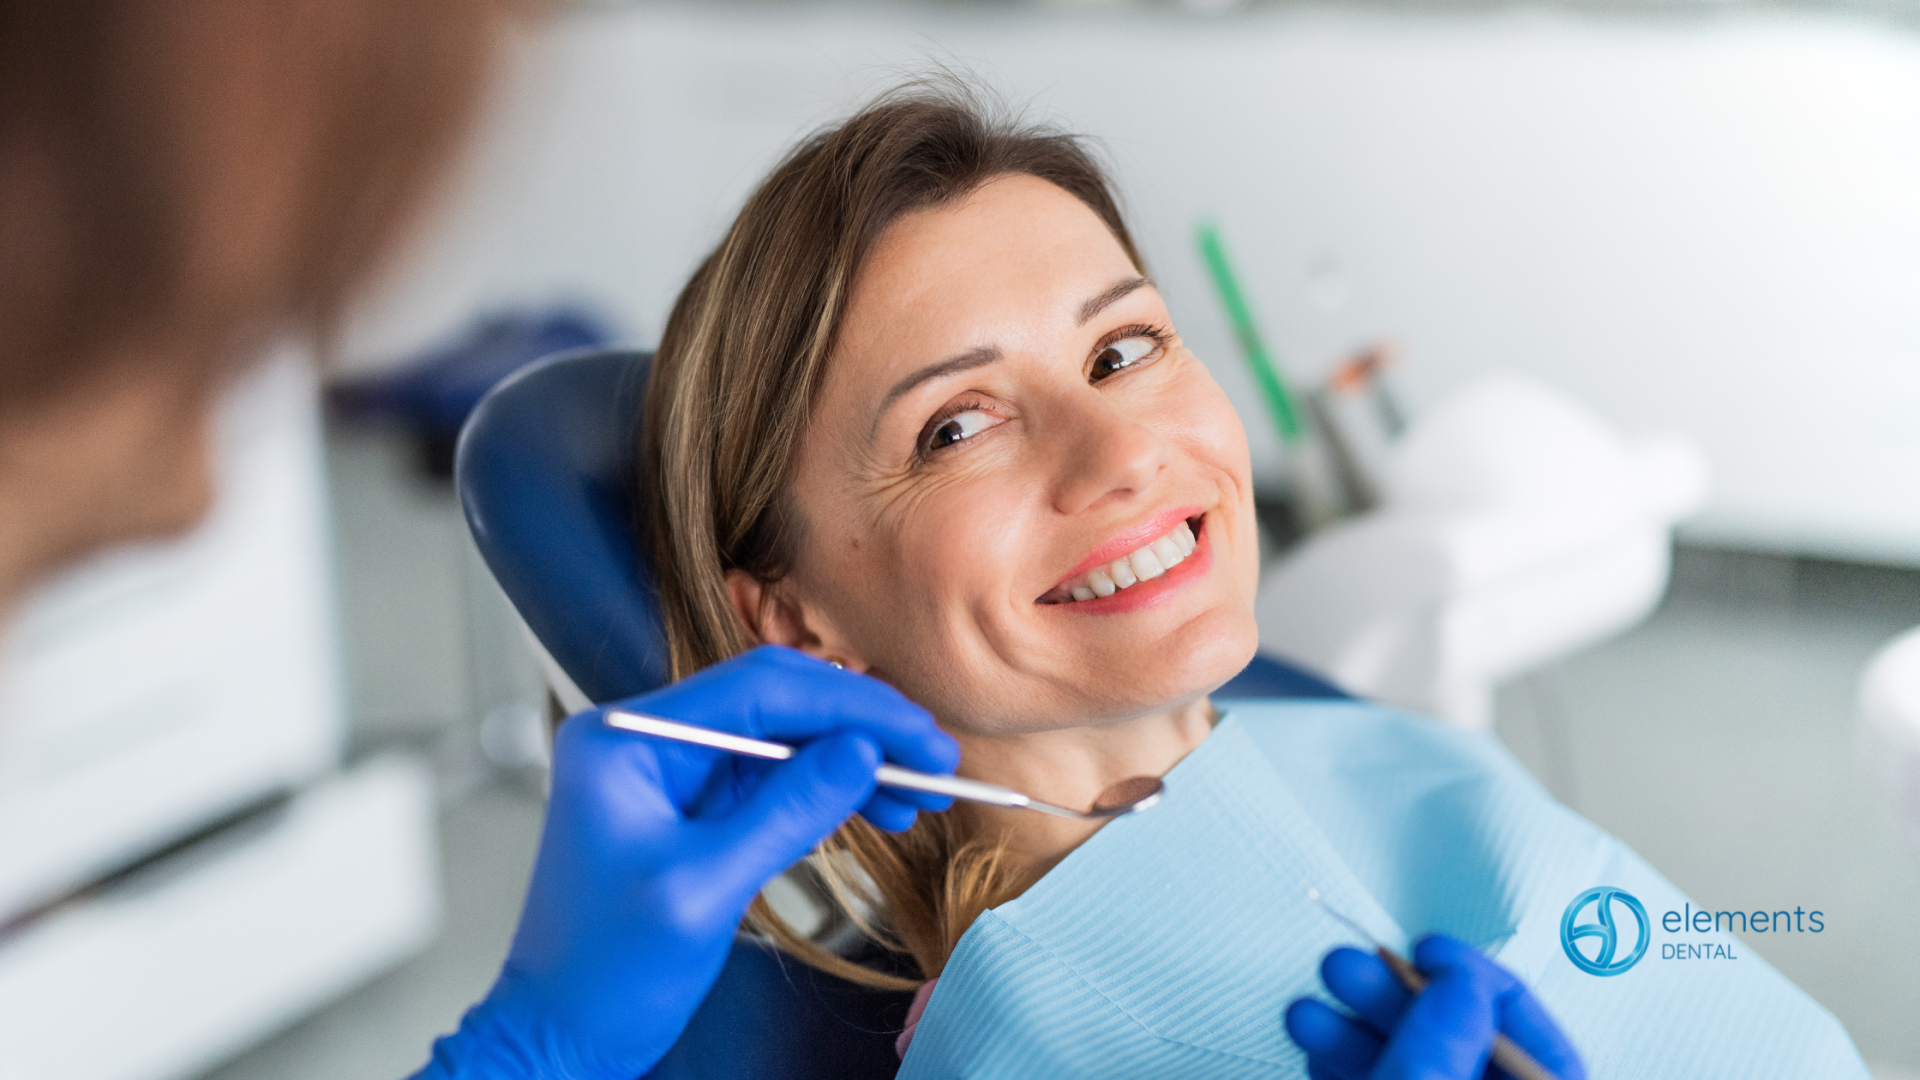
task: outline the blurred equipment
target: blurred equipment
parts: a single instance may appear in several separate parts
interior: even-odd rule
[[[1397,350],[1384,342],[1360,350],[1336,366],[1320,386],[1306,395],[1316,434],[1325,442],[1328,464],[1346,514],[1362,512],[1376,508],[1381,498],[1380,486],[1389,449],[1406,431],[1405,413],[1387,381],[1387,370],[1397,362]]]
[[[1873,769],[1878,772],[1892,797],[1903,836],[1916,857],[1920,857],[1920,628],[1915,628],[1886,643],[1870,660],[1862,676],[1859,691],[1859,703],[1866,749]]]
[[[455,478],[474,539],[497,580],[525,621],[561,702],[569,712],[647,692],[668,681],[667,652],[644,548],[635,544],[632,465],[633,429],[651,358],[646,352],[582,350],[551,357],[503,381],[475,410],[460,438]],[[781,958],[771,947],[742,936],[714,989],[672,1052],[651,1075],[661,1080],[722,1075],[739,1078],[892,1077],[898,1067],[893,1038],[904,1022],[911,994],[869,989]],[[1220,692],[1222,696],[1344,699],[1347,695],[1320,678],[1265,657],[1258,657]],[[808,904],[805,882],[788,875],[795,904]]]
[[[1216,225],[1204,223],[1197,228],[1197,240],[1212,281],[1225,309],[1244,359],[1254,374],[1283,445],[1291,447],[1301,442],[1303,431],[1298,412],[1284,378],[1265,347],[1226,253]]]
[[[329,403],[345,418],[395,423],[411,431],[419,441],[423,462],[430,473],[443,479],[451,476],[454,448],[463,422],[491,388],[527,364],[562,350],[605,344],[612,335],[602,318],[581,307],[560,307],[540,312],[498,314],[483,319],[447,343],[378,374],[338,383],[328,388]]]
[[[236,389],[221,418],[219,502],[208,522],[182,541],[104,557],[35,596],[12,632],[0,670],[0,1076],[54,1080],[159,1080],[196,1074],[419,948],[436,930],[439,908],[431,783],[421,766],[396,758],[342,769],[344,721],[338,672],[314,366],[299,356],[279,356]]]
[[[1357,695],[1421,711],[1471,729],[1490,726],[1494,684],[1618,633],[1648,616],[1664,592],[1670,567],[1670,529],[1704,501],[1708,480],[1704,458],[1690,443],[1673,435],[1627,441],[1584,408],[1539,383],[1509,376],[1474,383],[1415,420],[1384,457],[1378,508],[1328,526],[1285,555],[1264,581],[1256,608],[1263,649],[1291,657]]]
[[[1362,350],[1337,366],[1318,388],[1297,396],[1264,344],[1215,224],[1203,222],[1196,229],[1198,246],[1241,353],[1260,390],[1279,439],[1281,487],[1263,500],[1263,523],[1282,548],[1290,547],[1305,535],[1343,517],[1373,509],[1380,502],[1380,470],[1386,446],[1401,436],[1406,426],[1403,411],[1387,382],[1386,371],[1398,357],[1391,345],[1381,343]]]
[[[1237,346],[1259,388],[1282,449],[1282,487],[1272,505],[1277,515],[1270,525],[1281,545],[1290,545],[1302,535],[1338,516],[1341,510],[1322,478],[1325,471],[1318,440],[1311,439],[1287,380],[1265,346],[1215,224],[1204,221],[1196,227],[1196,240],[1210,279],[1226,313]]]

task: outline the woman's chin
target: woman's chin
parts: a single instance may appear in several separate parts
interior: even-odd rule
[[[1142,691],[1153,687],[1153,693],[1142,695],[1171,705],[1211,693],[1241,672],[1258,649],[1258,631],[1250,613],[1216,609],[1186,624],[1176,636],[1178,646],[1171,649],[1161,648],[1139,658],[1134,670],[1141,672],[1137,679]]]
[[[1258,648],[1258,633],[1250,612],[1221,607],[1188,621],[1170,638],[1128,649],[1101,648],[1056,668],[1053,684],[1062,690],[1061,697],[1079,701],[1062,701],[1047,729],[1099,724],[1182,706],[1210,694],[1242,671]],[[1079,719],[1062,724],[1058,720],[1077,715]]]

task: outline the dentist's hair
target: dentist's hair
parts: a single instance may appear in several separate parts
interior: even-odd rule
[[[668,320],[650,375],[639,446],[642,531],[651,535],[673,676],[679,679],[758,644],[732,606],[725,575],[735,568],[769,584],[786,576],[807,533],[806,516],[789,495],[794,459],[835,344],[856,275],[879,236],[903,215],[957,201],[997,176],[1028,175],[1053,183],[1082,201],[1106,224],[1137,268],[1142,264],[1101,166],[1076,137],[1008,117],[959,78],[943,75],[906,84],[802,142],[765,179],[681,293]],[[936,978],[966,926],[1006,892],[995,843],[959,835],[951,815],[922,814],[912,830],[895,837],[854,818],[825,843],[812,861],[849,919],[876,940],[913,956],[925,978]],[[811,964],[870,985],[907,989],[916,984],[852,964],[795,933],[761,898],[750,913],[750,924]],[[882,926],[867,922],[866,910],[876,911]]]
[[[440,173],[470,124],[511,12],[541,6],[524,0],[0,0],[0,413],[29,406],[118,365],[168,365],[183,380],[214,382],[265,334],[290,327],[323,331],[356,287],[363,284]]]

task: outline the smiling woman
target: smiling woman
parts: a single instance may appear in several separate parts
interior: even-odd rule
[[[1449,955],[1505,986],[1502,1027],[1565,1079],[1606,1076],[1864,1075],[1834,1020],[1760,962],[1636,969],[1630,982],[1581,974],[1556,935],[1569,899],[1601,885],[1674,910],[1692,901],[1620,843],[1554,802],[1496,742],[1362,702],[1237,702],[1217,713],[1209,699],[1255,652],[1256,544],[1246,439],[1232,406],[1181,337],[1132,244],[1101,169],[1073,138],[989,119],[964,90],[943,85],[904,89],[804,143],[771,173],[678,300],[654,363],[644,421],[643,472],[676,677],[764,643],[785,645],[886,682],[929,710],[962,749],[961,774],[1080,808],[1126,777],[1162,778],[1158,807],[1101,824],[968,803],[915,819],[905,793],[877,795],[864,817],[840,828],[813,858],[853,922],[909,955],[925,983],[901,1041],[904,1076],[1303,1076],[1302,1048],[1317,1055],[1311,1076],[1366,1076],[1386,1030],[1422,1030],[1394,998],[1360,991],[1395,986],[1385,967],[1349,979],[1348,928],[1308,902],[1306,885],[1382,942],[1436,930],[1413,954],[1439,986]],[[759,901],[755,924],[808,962],[877,986],[919,984],[862,968],[799,937]],[[1466,1010],[1426,1034],[1466,1056],[1432,1075],[1479,1076],[1493,1033]],[[1370,1028],[1313,1000],[1321,973]],[[1526,975],[1573,1043],[1521,988],[1483,953]],[[1429,989],[1420,1001],[1443,1011],[1464,1000]]]
[[[678,300],[654,364],[642,449],[675,675],[683,676],[763,641],[789,645],[885,680],[931,710],[963,746],[964,772],[1064,805],[1088,805],[1116,779],[1164,773],[1209,734],[1213,714],[1205,695],[1243,668],[1257,644],[1251,609],[1258,561],[1246,441],[1230,403],[1178,334],[1133,245],[1101,168],[1073,137],[991,119],[962,87],[903,89],[800,146],[766,180]],[[871,908],[930,979],[979,911],[1017,894],[1091,834],[1095,826],[967,805],[892,837],[856,819],[829,842],[822,869]],[[798,939],[762,904],[755,918],[792,950],[832,970],[887,986],[900,981],[855,969]]]

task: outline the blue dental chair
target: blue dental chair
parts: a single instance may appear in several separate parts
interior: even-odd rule
[[[478,549],[509,599],[553,659],[591,700],[602,703],[644,693],[667,682],[667,650],[637,513],[632,454],[651,353],[584,349],[550,356],[503,381],[475,408],[460,435],[454,477]],[[800,964],[771,947],[743,936],[737,941],[720,979],[680,1040],[651,1075],[659,1080],[727,1077],[736,1080],[864,1080],[895,1075],[894,1039],[904,1025],[911,994],[867,989]],[[1263,656],[1220,690],[1219,697],[1347,698],[1347,694],[1317,677]],[[903,959],[878,952],[855,958],[885,970]]]

